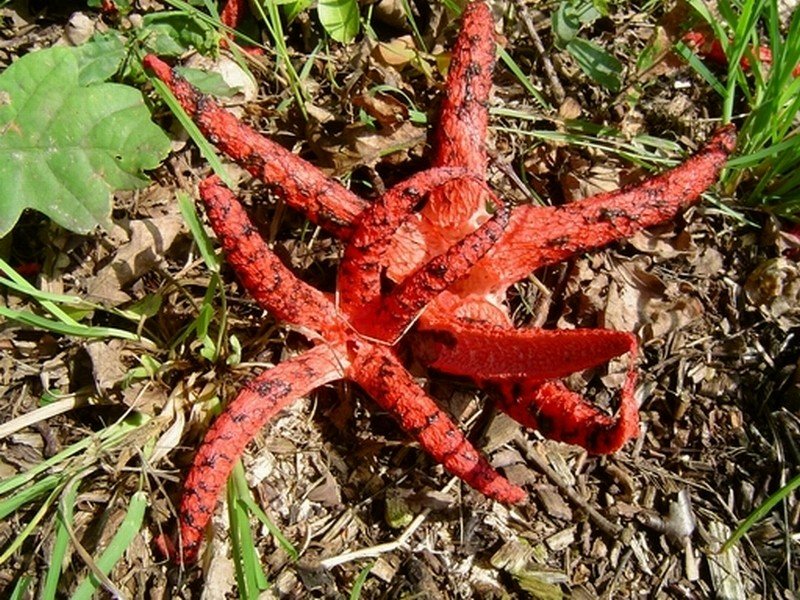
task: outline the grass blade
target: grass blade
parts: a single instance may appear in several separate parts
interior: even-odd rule
[[[6,549],[0,556],[0,566],[4,563],[18,550],[28,537],[32,533],[36,530],[52,504],[58,496],[60,490],[57,488],[51,492],[50,496],[41,505],[34,515],[30,518],[21,531]]]
[[[257,550],[249,516],[248,503],[245,499],[253,503],[241,461],[238,460],[228,481],[227,494],[229,517],[231,525],[231,535],[235,568],[241,597],[246,599],[257,598],[269,585],[267,578],[261,567],[259,555]]]
[[[256,516],[276,540],[284,551],[294,560],[299,559],[299,553],[290,541],[284,536],[280,530],[271,520],[261,508],[252,498],[249,494],[240,500],[247,506],[248,510]]]
[[[27,590],[33,580],[33,577],[29,575],[24,575],[19,578],[16,583],[13,590],[9,596],[9,600],[23,600],[29,597]]]
[[[179,206],[182,216],[188,225],[202,257],[209,270],[215,273],[220,273],[221,262],[215,251],[211,240],[203,227],[193,201],[185,192],[178,192],[177,197]]]
[[[800,474],[798,474],[784,486],[772,495],[760,506],[753,511],[735,530],[721,548],[720,553],[724,553],[728,550],[735,544],[759,521],[763,518],[779,503],[790,496],[793,491],[800,486]]]
[[[73,509],[77,495],[77,476],[66,488],[61,500],[57,518],[56,538],[54,542],[52,551],[40,598],[42,600],[55,600],[58,585],[61,574],[61,569],[70,539],[69,530],[72,526],[73,520]]]
[[[167,105],[197,146],[203,156],[208,162],[214,172],[222,181],[227,187],[234,187],[233,182],[229,176],[221,160],[212,146],[184,110],[176,98],[165,84],[153,76],[149,78],[160,96]]]
[[[89,338],[107,338],[112,337],[132,341],[147,343],[145,339],[134,333],[125,330],[114,328],[82,325],[73,321],[74,324],[57,321],[26,311],[19,311],[0,306],[0,315],[19,323],[55,333],[71,336]]]
[[[61,484],[63,477],[60,475],[50,475],[8,498],[3,499],[0,503],[0,519],[3,519],[17,510],[26,504],[50,492]]]
[[[350,600],[359,600],[361,596],[362,589],[365,582],[375,563],[373,562],[364,567],[360,572],[353,585],[353,588],[349,596]]]
[[[141,530],[148,502],[147,493],[138,490],[131,499],[126,515],[108,546],[96,562],[96,566],[103,575],[107,575],[120,559],[135,537]],[[71,600],[91,600],[94,593],[100,586],[100,582],[97,576],[93,573],[78,586]]]
[[[141,413],[134,413],[129,415],[124,419],[108,427],[96,434],[88,437],[72,445],[28,470],[24,472],[0,482],[0,495],[6,494],[15,490],[34,479],[40,474],[57,465],[74,455],[89,448],[94,445],[98,445],[98,451],[102,451],[120,441],[129,433],[145,424],[150,419]]]

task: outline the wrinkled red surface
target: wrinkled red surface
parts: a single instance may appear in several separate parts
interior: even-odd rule
[[[526,494],[496,472],[406,370],[394,347],[407,336],[414,355],[434,368],[472,379],[498,397],[498,406],[525,426],[538,428],[550,437],[581,445],[593,452],[613,452],[638,433],[638,410],[634,400],[636,339],[628,333],[599,329],[569,331],[513,328],[504,301],[506,288],[535,269],[603,245],[651,225],[668,221],[712,184],[736,141],[732,127],[723,128],[688,162],[642,184],[559,207],[518,206],[509,214],[485,185],[487,111],[494,60],[493,22],[484,2],[468,4],[454,52],[439,124],[433,169],[417,174],[369,205],[311,165],[253,131],[181,79],[156,57],[146,57],[145,66],[167,84],[207,137],[249,171],[282,193],[287,203],[348,242],[338,277],[336,298],[332,299],[297,279],[268,248],[231,192],[212,178],[200,184],[209,219],[242,283],[258,303],[278,318],[304,329],[316,347],[263,373],[247,385],[208,432],[185,483],[181,512],[182,561],[194,560],[219,492],[233,464],[251,438],[279,409],[323,383],[343,378],[355,381],[437,461],[479,491],[501,502],[519,502]],[[627,353],[631,357],[616,416],[610,417],[557,379]],[[385,276],[395,281],[395,289],[381,292]],[[418,214],[412,210],[425,197],[428,202]],[[492,218],[486,210],[487,203],[497,210]],[[417,318],[418,326],[404,337]]]
[[[220,14],[220,19],[223,24],[233,29],[236,28],[243,17],[247,9],[247,0],[228,0]]]

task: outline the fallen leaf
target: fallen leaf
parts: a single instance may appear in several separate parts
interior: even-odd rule
[[[120,247],[110,263],[100,269],[95,276],[87,282],[87,294],[90,298],[114,305],[126,302],[132,298],[121,289],[151,270],[159,263],[183,227],[183,222],[178,214],[160,217],[129,222],[128,240]]]
[[[379,0],[373,7],[372,18],[398,29],[408,29],[408,20],[405,6],[408,6],[404,0]]]
[[[125,344],[120,340],[112,340],[108,342],[93,341],[86,344],[85,348],[92,362],[92,369],[94,380],[98,390],[107,390],[112,388],[124,378],[128,370],[122,359],[121,351]]]
[[[406,35],[394,39],[389,42],[381,42],[376,45],[372,53],[374,58],[380,63],[384,65],[399,68],[406,66],[417,58],[418,52],[411,35]]]
[[[558,114],[561,119],[568,120],[573,120],[581,116],[582,109],[581,104],[574,98],[568,95],[559,107]]]
[[[382,127],[393,128],[403,122],[408,117],[408,109],[401,101],[388,94],[375,94],[369,93],[355,96],[353,99],[353,104],[358,107],[363,109],[368,115],[376,120]]]
[[[347,129],[343,137],[345,143],[327,145],[323,146],[321,150],[333,164],[335,173],[348,173],[358,167],[366,165],[372,166],[392,155],[412,148],[426,141],[427,134],[425,129],[407,121],[387,135],[387,132],[373,132],[362,126],[354,126]]]
[[[95,34],[95,20],[91,18],[84,13],[80,12],[76,12],[71,15],[64,32],[64,36],[69,44],[73,46],[79,46],[87,42]]]
[[[796,316],[800,310],[800,268],[796,262],[782,257],[765,260],[748,276],[744,289],[747,299],[751,305],[757,307],[764,316],[776,322],[785,330],[792,328],[796,323]]]

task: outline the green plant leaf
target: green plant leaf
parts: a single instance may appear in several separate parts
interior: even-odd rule
[[[794,477],[785,485],[771,496],[751,513],[736,529],[731,535],[720,550],[720,554],[726,552],[757,523],[762,519],[779,503],[784,500],[789,498],[794,489],[800,487],[800,473]]]
[[[557,45],[563,48],[571,41],[576,38],[581,25],[580,21],[571,4],[566,2],[561,2],[552,16],[552,29],[555,36]]]
[[[360,18],[357,0],[320,0],[317,9],[319,19],[323,27],[330,37],[337,41],[345,43],[351,41],[359,31],[360,27]]]
[[[27,593],[28,589],[33,581],[33,576],[27,575],[23,575],[15,582],[13,590],[9,596],[9,600],[21,600],[29,597]]]
[[[368,576],[375,565],[375,562],[371,562],[362,569],[355,581],[350,596],[350,600],[360,600],[362,590]]]
[[[105,36],[97,36],[92,41],[74,49],[78,57],[80,67],[79,78],[79,85],[86,86],[102,82],[108,79],[116,73],[126,56],[126,50],[122,40],[115,33],[111,32]]]
[[[291,23],[296,17],[310,6],[313,2],[313,0],[286,0],[277,3],[283,5],[283,10],[287,23]]]
[[[552,29],[556,38],[556,42],[559,47],[563,48],[571,41],[576,38],[581,27],[592,23],[602,16],[608,15],[608,8],[605,2],[584,0],[570,0],[561,2],[552,16]]]
[[[110,192],[115,189],[131,189],[143,187],[148,181],[142,171],[156,167],[169,151],[169,139],[152,121],[140,92],[129,86],[107,83],[81,86],[81,77],[96,78],[97,70],[86,66],[87,49],[52,48],[25,55],[0,75],[0,153],[4,158],[0,163],[0,238],[12,228],[25,207],[36,209],[72,231],[87,233],[98,224],[109,225],[111,211]]]
[[[270,586],[259,560],[259,556],[256,547],[252,520],[248,511],[248,500],[253,502],[241,461],[237,461],[227,483],[228,514],[231,525],[232,554],[236,571],[236,578],[240,588],[241,598],[257,598]]]
[[[201,18],[194,12],[170,12],[150,13],[144,17],[142,23],[142,29],[148,33],[143,39],[145,48],[150,52],[163,56],[177,56],[185,52],[190,48],[194,48],[203,53],[210,53],[216,50],[219,36],[210,22]]]
[[[619,75],[622,71],[622,64],[612,55],[607,52],[600,46],[588,40],[581,38],[575,38],[566,45],[567,50],[575,59],[583,71],[594,81],[615,92],[620,90],[620,82]]]
[[[637,59],[636,69],[637,74],[645,73],[659,63],[667,53],[671,50],[673,43],[664,27],[657,25],[646,46],[640,53]]]
[[[227,84],[224,79],[219,73],[190,68],[176,67],[176,72],[186,79],[190,83],[199,90],[205,94],[220,97],[231,98],[241,91],[241,87],[232,87]]]

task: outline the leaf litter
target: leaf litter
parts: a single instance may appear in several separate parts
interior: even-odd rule
[[[411,593],[447,598],[528,594],[533,597],[631,595],[644,588],[656,596],[780,597],[798,554],[785,555],[787,538],[798,525],[797,502],[791,500],[787,516],[773,511],[754,532],[749,542],[721,554],[714,554],[738,521],[780,484],[797,435],[798,359],[797,262],[784,256],[794,243],[767,217],[761,235],[703,205],[661,230],[644,233],[603,253],[577,260],[567,268],[537,274],[546,287],[557,292],[546,305],[559,326],[608,326],[637,332],[644,346],[642,396],[645,431],[638,441],[613,457],[597,458],[501,424],[457,381],[436,382],[435,395],[454,415],[473,419],[476,432],[511,444],[493,456],[515,480],[527,484],[537,497],[513,512],[460,488],[440,493],[447,481],[399,437],[386,418],[365,407],[350,390],[325,390],[286,412],[253,445],[248,463],[271,463],[254,482],[256,498],[295,544],[308,540],[302,564],[292,564],[265,534],[259,539],[273,583],[272,597],[345,594],[363,563],[346,561],[322,576],[318,561],[397,540],[387,509],[387,497],[413,495],[416,501],[403,503],[413,516],[430,511],[403,546],[378,555],[364,594],[398,597]],[[178,445],[176,414],[201,397],[193,417],[205,423],[208,403],[229,395],[247,371],[217,367],[185,353],[158,356],[169,367],[156,377],[124,383],[140,349],[97,345],[3,324],[0,375],[6,401],[0,407],[4,421],[33,409],[39,396],[50,389],[92,395],[95,415],[77,412],[48,420],[49,433],[37,428],[3,440],[2,472],[11,474],[46,458],[49,435],[62,447],[81,438],[101,418],[152,393],[138,408],[155,417],[167,406],[161,426],[170,446]],[[164,294],[163,310],[151,320],[167,340],[191,321],[209,283],[185,232],[171,212],[162,237],[152,234],[160,203],[124,203],[131,236],[106,243],[101,236],[71,237],[64,247],[42,247],[59,266],[63,291],[82,294],[93,288],[125,294],[105,301],[120,304],[154,293]],[[110,534],[92,524],[106,510],[111,522],[122,520],[120,498],[135,487],[137,458],[121,470],[110,456],[81,494],[75,527],[91,549]],[[231,331],[244,341],[246,361],[278,361],[291,336],[278,333],[244,297],[237,283],[227,279]],[[201,580],[176,583],[158,563],[146,534],[110,576],[131,597],[146,589],[191,597]],[[350,138],[374,149],[332,167],[345,173],[368,165],[378,170],[398,168],[380,154],[396,143],[391,134],[359,129]],[[335,156],[342,150],[329,145],[321,124],[300,132],[281,114],[268,109],[258,119],[298,144],[316,138],[321,158]],[[573,154],[571,168],[603,163],[577,149],[544,145],[529,150],[529,139],[498,131],[494,144],[527,159],[539,152]],[[322,84],[314,101],[331,109],[335,125],[347,128],[360,107],[354,102],[334,111],[343,98]],[[302,224],[287,215],[278,234],[289,252],[313,256],[315,246],[302,237]],[[188,448],[161,458],[155,483],[177,490],[170,468],[182,466],[192,453]],[[542,190],[560,189],[559,198],[580,196],[600,181],[549,180],[545,171]],[[0,587],[10,585],[25,567],[43,559],[27,551],[23,561],[0,566]],[[167,520],[169,497],[153,487],[152,528]],[[519,86],[504,79],[495,92],[505,104],[527,102]],[[221,595],[236,585],[230,567],[220,562],[211,579]],[[623,528],[618,540],[603,533],[603,524],[588,508]],[[587,381],[601,395],[612,396],[603,373]],[[23,523],[8,518],[0,529],[4,544]],[[306,257],[298,262],[310,278],[325,278]],[[424,107],[434,97],[426,89],[413,99]],[[701,94],[687,95],[694,110],[703,110]],[[509,35],[507,50],[526,43],[520,35]],[[528,459],[532,452],[547,459],[546,470]],[[162,272],[179,278],[179,287],[170,287]],[[618,171],[604,167],[594,173],[615,178]],[[264,196],[256,187],[253,201],[259,208]],[[273,209],[258,208],[267,221]],[[386,60],[380,68],[403,68]],[[273,97],[261,100],[264,107],[274,106]]]

